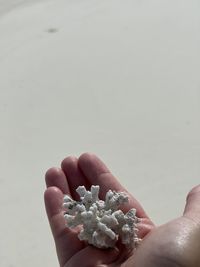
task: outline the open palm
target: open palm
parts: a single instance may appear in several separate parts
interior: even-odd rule
[[[97,156],[86,153],[78,158],[73,157],[69,157],[63,160],[60,168],[52,168],[47,171],[46,176],[46,181],[47,189],[45,192],[45,201],[46,209],[56,246],[57,253],[59,261],[61,267],[101,267],[158,267],[171,266],[200,267],[200,260],[199,256],[200,246],[200,228],[199,224],[200,220],[200,209],[198,204],[200,204],[200,191],[199,187],[194,188],[189,195],[184,215],[176,220],[159,227],[155,227],[139,203],[119,182],[111,173],[104,163],[97,157]],[[79,185],[83,185],[88,189],[93,185],[100,185],[100,198],[104,199],[106,193],[109,189],[117,191],[125,191],[129,196],[129,203],[122,209],[125,212],[134,207],[137,211],[137,215],[141,220],[139,227],[139,237],[144,238],[138,249],[133,253],[128,252],[124,246],[118,244],[115,249],[102,250],[86,244],[78,239],[76,230],[66,228],[62,210],[63,194],[67,194],[77,201],[79,197],[75,190]]]

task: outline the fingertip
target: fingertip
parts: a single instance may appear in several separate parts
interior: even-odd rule
[[[98,162],[105,165],[96,154],[90,152],[86,152],[82,154],[81,154],[78,160],[78,163],[83,166],[86,164],[93,164],[94,162],[96,163]]]
[[[54,187],[54,186],[59,188],[62,192],[66,194],[70,194],[70,192],[69,188],[65,174],[61,168],[59,168],[53,167],[48,170],[45,175],[45,179],[47,188],[50,187]]]
[[[186,203],[184,211],[184,215],[199,223],[200,221],[200,185],[198,185],[193,188],[192,188],[188,194],[186,199]]]
[[[47,199],[54,197],[57,195],[61,195],[61,194],[63,195],[62,191],[57,187],[55,186],[50,186],[52,187],[48,187],[45,191],[44,194],[44,198]]]
[[[61,168],[64,170],[66,170],[70,165],[75,164],[77,163],[78,159],[74,156],[69,156],[65,158],[61,163]]]
[[[200,193],[200,184],[196,186],[191,189],[187,195],[186,200],[187,201],[188,201],[190,197],[197,193]]]
[[[92,177],[95,179],[100,175],[106,173],[110,173],[110,171],[103,161],[94,154],[87,152],[88,153],[84,153],[79,157],[78,162],[78,164],[80,168],[83,172],[88,178]]]
[[[59,213],[62,209],[63,198],[63,194],[61,190],[58,188],[53,186],[46,189],[44,193],[44,200],[47,213],[48,217],[51,217]]]
[[[47,186],[52,182],[53,179],[54,181],[54,178],[60,175],[62,171],[60,168],[54,167],[52,167],[48,169],[45,174],[45,179]]]
[[[98,157],[93,153],[89,152],[85,152],[81,154],[79,158],[79,160],[80,162],[89,161],[95,158],[96,157]]]
[[[155,226],[152,221],[148,218],[141,218],[139,223],[137,225],[138,231],[139,229],[138,236],[138,237],[142,239],[148,234],[155,228]]]

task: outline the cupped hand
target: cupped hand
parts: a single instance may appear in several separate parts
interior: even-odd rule
[[[47,188],[44,195],[47,214],[55,242],[59,262],[61,267],[137,267],[200,267],[200,187],[196,187],[189,193],[185,210],[184,215],[179,218],[160,227],[155,227],[139,203],[119,182],[111,173],[104,163],[96,156],[92,154],[86,153],[77,158],[75,157],[68,157],[62,161],[61,168],[52,168],[47,171],[46,176],[46,182]],[[109,189],[114,190],[119,192],[124,191],[129,195],[129,203],[123,207],[123,211],[125,212],[132,208],[136,208],[138,217],[142,220],[138,225],[139,231],[139,237],[143,239],[136,251],[128,252],[125,247],[119,244],[113,249],[102,250],[86,244],[78,239],[77,234],[77,230],[66,228],[66,224],[63,215],[63,194],[67,194],[77,201],[79,197],[75,190],[80,185],[84,185],[88,190],[93,185],[100,185],[100,198],[104,199],[106,193]]]

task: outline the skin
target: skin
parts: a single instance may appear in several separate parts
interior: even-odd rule
[[[68,157],[63,160],[61,164],[61,168],[52,168],[48,170],[45,177],[47,188],[44,195],[46,210],[56,247],[59,262],[61,267],[75,267],[79,266],[86,267],[200,267],[200,186],[197,186],[190,191],[187,197],[185,209],[183,215],[176,219],[158,227],[154,225],[145,212],[140,204],[119,182],[111,173],[107,167],[96,155],[85,153],[78,158],[74,157]],[[129,251],[119,243],[115,249],[101,250],[88,245],[78,240],[77,235],[78,229],[74,230],[66,228],[62,210],[63,194],[67,194],[78,201],[78,196],[75,190],[79,185],[84,185],[88,190],[92,184],[100,186],[100,198],[104,198],[106,192],[110,189],[117,191],[124,191],[128,193],[129,197],[129,203],[121,209],[125,212],[134,207],[137,209],[137,216],[141,218],[141,222],[139,225],[139,237],[144,238],[136,251]]]

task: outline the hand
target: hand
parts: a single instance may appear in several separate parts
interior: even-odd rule
[[[159,227],[155,227],[139,203],[119,182],[110,172],[103,162],[94,155],[86,153],[78,158],[73,157],[69,157],[63,160],[60,168],[52,168],[47,171],[46,176],[46,181],[47,189],[44,196],[47,214],[54,238],[59,262],[61,267],[124,267],[200,267],[200,203],[200,187],[196,187],[189,193],[185,210],[183,216],[173,221]],[[137,211],[137,216],[142,219],[138,226],[139,230],[139,237],[144,239],[136,250],[128,254],[125,247],[119,244],[114,249],[102,250],[86,244],[78,239],[76,230],[66,228],[62,210],[63,194],[68,194],[77,201],[79,198],[75,190],[80,185],[84,185],[88,190],[92,184],[100,186],[100,198],[104,199],[106,192],[110,189],[117,191],[125,191],[129,196],[129,203],[122,209],[125,212],[134,207]]]

